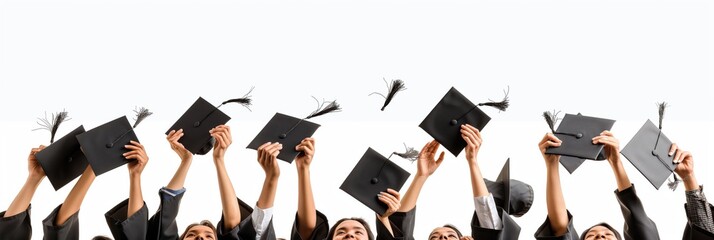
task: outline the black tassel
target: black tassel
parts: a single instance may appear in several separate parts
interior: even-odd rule
[[[676,175],[675,173],[673,176],[674,177],[674,181],[669,181],[668,179],[668,184],[667,184],[669,188],[673,191],[675,191],[678,185],[681,181]]]
[[[660,131],[662,129],[662,125],[664,114],[665,108],[668,107],[667,103],[665,102],[661,102],[663,103],[657,103],[659,112],[659,127]]]
[[[153,112],[151,112],[147,109],[143,107],[142,107],[137,110],[136,108],[134,111],[136,114],[135,122],[132,128],[136,128],[138,124],[144,120],[147,117],[153,114]]]
[[[382,108],[381,109],[383,112],[386,107],[392,100],[396,93],[400,91],[406,90],[406,88],[404,83],[401,79],[392,80],[391,84],[387,82],[384,78],[385,84],[387,84],[388,92],[387,96],[384,96],[383,94],[376,92],[369,94],[370,96],[373,94],[377,94],[385,98],[385,102]]]
[[[341,109],[339,105],[336,101],[325,102],[324,99],[322,103],[320,103],[316,98],[312,97],[318,102],[318,108],[304,119],[308,119],[326,114],[332,112],[339,112],[342,110]]]
[[[478,106],[488,106],[496,108],[500,110],[501,111],[505,111],[509,106],[509,104],[508,95],[510,91],[510,86],[507,91],[504,91],[505,95],[502,101],[498,102],[494,102],[494,101],[489,99],[490,102],[480,103],[479,102]]]
[[[418,151],[411,147],[409,147],[405,144],[404,143],[405,149],[405,153],[393,152],[393,154],[405,159],[410,160],[408,161],[415,162],[419,157],[419,151]]]
[[[558,118],[559,110],[557,113],[554,109],[552,112],[548,112],[548,111],[543,112],[543,116],[552,132],[555,132],[555,125],[559,119]]]
[[[51,115],[51,119],[48,119],[46,114],[45,112],[45,117],[44,119],[40,118],[37,119],[40,121],[36,122],[42,127],[32,130],[44,129],[50,131],[51,135],[51,139],[50,143],[53,143],[57,131],[61,123],[70,120],[70,118],[68,118],[68,112],[64,111]]]
[[[252,112],[252,110],[250,108],[251,104],[252,106],[252,101],[250,93],[253,91],[254,87],[252,87],[249,92],[244,95],[243,97],[234,99],[230,99],[222,103],[221,106],[227,103],[238,103],[245,107],[250,111]]]

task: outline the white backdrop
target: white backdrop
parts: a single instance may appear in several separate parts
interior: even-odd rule
[[[135,106],[145,106],[155,113],[136,129],[139,137],[151,157],[143,178],[144,197],[151,213],[158,207],[157,189],[168,183],[179,162],[162,135],[199,95],[216,104],[227,99],[241,96],[254,85],[252,113],[237,105],[222,107],[232,118],[234,142],[227,155],[228,167],[238,195],[247,202],[256,202],[264,176],[253,151],[244,148],[276,111],[296,116],[306,116],[315,106],[310,96],[338,100],[344,111],[314,119],[323,126],[316,132],[317,152],[312,168],[317,207],[335,221],[341,217],[360,216],[373,221],[371,211],[337,188],[368,146],[386,155],[407,144],[419,149],[431,138],[417,126],[451,85],[475,102],[502,98],[502,90],[510,86],[511,108],[504,112],[486,109],[493,119],[483,132],[485,142],[479,160],[485,176],[495,178],[507,157],[512,158],[512,177],[533,184],[536,196],[531,212],[516,220],[522,226],[521,239],[530,239],[546,215],[544,165],[536,144],[548,129],[540,113],[554,109],[617,120],[613,130],[624,146],[647,118],[657,120],[656,101],[670,102],[663,125],[668,137],[694,153],[699,182],[712,187],[710,152],[714,133],[711,96],[713,8],[709,1],[460,1],[201,1],[29,1],[5,0],[0,3],[0,102],[3,110],[0,131],[0,209],[6,209],[27,177],[26,158],[31,147],[48,143],[48,132],[34,130],[36,117],[66,108],[72,119],[58,131],[58,138],[82,123],[88,130],[122,115],[131,115]],[[473,208],[465,160],[448,155],[444,164],[427,183],[419,201],[416,236],[424,239],[435,226],[451,222],[467,233]],[[602,220],[621,227],[623,222],[613,191],[617,187],[606,162],[586,162],[573,176],[561,170],[565,198],[579,231]],[[196,156],[187,180],[187,190],[178,219],[180,232],[190,223],[206,219],[218,222],[221,212],[214,170],[209,156]],[[110,235],[102,214],[128,196],[128,178],[125,166],[96,178],[80,213],[82,240],[99,234]],[[683,185],[673,193],[664,187],[657,192],[629,162],[624,163],[663,239],[680,239],[685,222]],[[274,219],[277,236],[287,238],[296,209],[296,177],[294,166],[281,162],[281,174]],[[33,199],[32,220],[35,239],[42,239],[41,220],[64,199],[73,183],[56,193],[45,179]],[[384,100],[368,93],[387,91],[381,79],[404,79],[408,89],[399,93],[384,112],[378,111]],[[415,174],[417,165],[393,157],[393,161]]]

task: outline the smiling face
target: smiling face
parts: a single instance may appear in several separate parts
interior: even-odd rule
[[[369,240],[368,231],[360,222],[353,220],[344,220],[337,226],[332,239],[335,240]]]
[[[459,238],[458,234],[454,229],[447,227],[440,227],[436,228],[431,232],[429,236],[429,240],[458,240]]]
[[[604,226],[595,226],[590,229],[586,234],[584,239],[587,240],[617,240],[615,233],[606,227]]]
[[[187,230],[183,239],[184,240],[211,240],[216,239],[215,233],[213,229],[207,226],[203,225],[196,225]]]

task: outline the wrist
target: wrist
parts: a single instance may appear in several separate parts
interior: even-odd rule
[[[27,179],[26,181],[28,184],[39,185],[43,180],[45,176],[44,175],[40,175],[30,174]]]

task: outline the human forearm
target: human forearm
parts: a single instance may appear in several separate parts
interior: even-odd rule
[[[407,212],[415,208],[417,200],[419,196],[420,192],[428,177],[429,176],[423,175],[418,175],[413,178],[413,180],[404,196],[401,201],[401,205],[398,211],[401,212]]]
[[[188,173],[188,171],[192,162],[192,158],[189,158],[185,160],[182,160],[179,166],[174,175],[166,187],[167,188],[173,190],[178,190],[184,188],[184,185],[186,177]]]
[[[55,225],[62,225],[73,215],[80,209],[82,202],[95,178],[95,175],[90,166],[87,167],[84,172],[68,195],[59,211],[55,220]]]
[[[474,162],[469,164],[470,173],[473,196],[476,197],[483,197],[489,195],[489,192],[485,183],[479,167],[478,164]]]
[[[21,189],[18,193],[15,198],[6,211],[4,217],[10,217],[23,212],[27,209],[33,197],[35,192],[40,184],[44,178],[44,176],[36,176],[30,175]]]
[[[547,164],[547,174],[546,197],[548,216],[552,229],[551,229],[556,236],[561,236],[567,231],[568,221],[567,209],[563,195],[559,175],[558,162]]]
[[[131,174],[130,177],[130,193],[127,210],[127,216],[131,216],[142,208],[144,203],[143,198],[141,187],[141,174]]]
[[[222,206],[223,210],[224,224],[225,229],[232,229],[240,223],[241,216],[239,206],[235,192],[234,188],[225,168],[223,160],[216,160],[215,165],[217,174]]]
[[[316,210],[311,186],[310,173],[309,169],[305,168],[306,169],[298,169],[298,203],[297,220],[300,226],[299,233],[302,239],[307,239],[313,230],[316,226],[317,217],[316,214]]]

